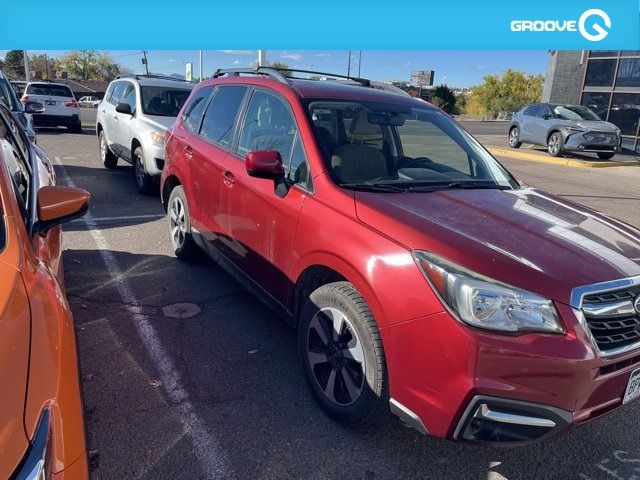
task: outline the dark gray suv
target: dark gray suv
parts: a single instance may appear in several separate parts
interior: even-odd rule
[[[549,154],[555,157],[564,152],[587,152],[596,153],[600,159],[611,159],[615,153],[620,151],[621,140],[620,129],[613,124],[602,120],[588,107],[575,105],[561,105],[541,103],[536,103],[523,108],[513,116],[508,135],[508,141],[511,148],[519,148],[523,142],[546,146]]]

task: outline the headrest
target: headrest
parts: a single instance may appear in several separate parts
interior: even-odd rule
[[[380,135],[380,129],[379,125],[369,123],[367,116],[369,112],[368,110],[364,110],[359,113],[357,117],[353,119],[349,128],[351,135],[356,136],[361,136]]]

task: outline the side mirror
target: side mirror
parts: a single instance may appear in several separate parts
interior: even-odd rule
[[[124,114],[133,115],[133,113],[130,105],[126,103],[118,103],[116,106],[116,112]]]
[[[25,113],[34,114],[39,114],[44,112],[45,108],[43,104],[38,102],[27,102],[25,106]]]
[[[36,229],[37,233],[45,233],[51,228],[57,225],[79,217],[85,214],[89,208],[90,200],[90,196],[89,192],[76,188],[57,186],[44,186],[38,191],[37,198],[37,205],[38,221]]]
[[[245,164],[248,175],[256,178],[271,179],[275,181],[281,180],[284,176],[284,169],[281,156],[279,152],[274,150],[258,150],[256,151],[252,151],[247,154],[245,160]]]

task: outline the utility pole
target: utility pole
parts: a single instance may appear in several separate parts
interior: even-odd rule
[[[362,54],[362,50],[359,50],[359,54],[358,69],[358,77],[362,76],[361,75],[361,64]]]
[[[146,75],[149,76],[148,62],[147,55],[147,51],[143,51],[143,57],[142,62],[145,67],[146,71]]]
[[[23,57],[25,73],[25,78],[26,82],[30,82],[29,60],[27,50],[23,50]]]
[[[267,56],[266,54],[266,50],[258,50],[258,67],[263,66],[268,66]]]
[[[48,56],[45,52],[45,74],[47,79],[50,79],[49,72]]]
[[[351,65],[351,50],[349,50],[348,53],[348,69],[347,76],[350,77]]]
[[[199,81],[202,82],[203,78],[203,51],[201,50],[199,50]]]

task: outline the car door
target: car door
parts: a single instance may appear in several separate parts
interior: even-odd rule
[[[195,220],[196,228],[204,234],[210,242],[214,243],[217,247],[221,246],[223,230],[221,225],[224,212],[220,207],[220,191],[222,182],[223,166],[230,149],[235,131],[236,119],[248,87],[234,85],[217,87],[205,111],[199,127],[198,134],[184,149],[184,154],[192,166],[191,176],[194,191],[198,200],[197,211]]]
[[[111,88],[113,88],[112,92],[107,101],[102,103],[101,110],[101,117],[106,138],[108,144],[116,155],[121,155],[121,153],[116,142],[117,136],[117,128],[115,107],[122,97],[128,82],[119,81],[113,83]]]
[[[529,105],[523,112],[522,120],[519,127],[520,129],[520,133],[519,137],[520,141],[531,142],[533,141],[533,132],[535,127],[534,125],[539,107],[538,105]]]
[[[538,144],[546,145],[547,139],[547,131],[552,124],[554,118],[550,108],[546,105],[540,105],[536,115],[535,121],[533,122],[532,133],[533,141]]]
[[[126,160],[131,161],[131,134],[132,124],[134,121],[136,113],[136,90],[135,85],[131,82],[122,82],[125,86],[120,100],[115,104],[121,103],[128,104],[133,114],[119,113],[114,109],[114,128],[113,132],[114,136],[113,140],[122,156]]]
[[[296,231],[299,214],[311,187],[309,181],[310,175],[304,146],[299,134],[298,124],[289,103],[277,93],[257,87],[252,93],[242,120],[236,150],[227,157],[220,197],[224,231],[228,242],[226,250],[231,257],[232,261],[276,299],[284,304],[291,287],[291,281],[288,276],[293,260],[291,250]],[[291,187],[283,198],[275,194],[273,181],[251,177],[246,171],[245,158],[247,153],[256,150],[277,150],[282,158],[286,176]]]

